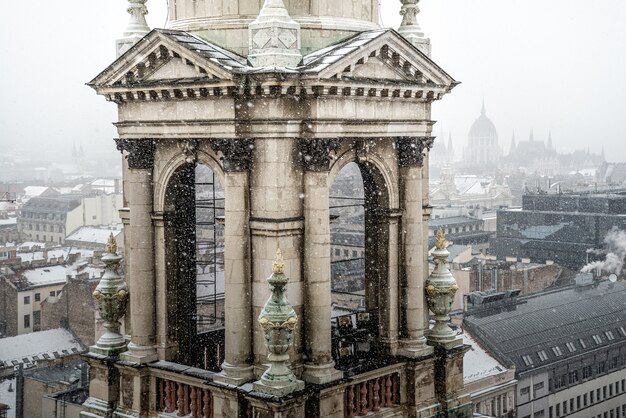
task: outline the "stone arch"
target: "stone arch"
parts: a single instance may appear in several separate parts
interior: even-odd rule
[[[397,275],[397,263],[389,262],[397,252],[397,246],[388,245],[390,233],[398,224],[392,225],[391,215],[399,205],[398,183],[396,174],[387,160],[373,150],[369,150],[366,154],[362,154],[356,146],[339,153],[331,165],[328,177],[328,186],[330,190],[341,171],[350,163],[356,163],[363,179],[365,216],[364,225],[364,239],[365,255],[364,268],[365,310],[369,315],[370,320],[369,329],[375,339],[387,339],[394,331],[389,329],[389,319],[391,309],[397,309],[397,305],[393,304],[389,307],[388,299],[396,290],[390,290],[390,277]],[[386,349],[387,345],[372,344],[372,349]],[[334,346],[334,355],[338,354],[337,342]],[[362,325],[367,321],[355,321]],[[397,313],[390,315],[395,317]],[[337,367],[341,367],[340,361]]]
[[[178,169],[187,163],[185,154],[181,152],[176,152],[176,154],[172,157],[158,170],[155,169],[154,196],[154,212],[164,212],[166,209],[166,198],[167,186],[171,179]],[[203,164],[207,166],[217,175],[220,182],[223,186],[225,183],[225,173],[222,165],[217,156],[211,154],[203,150],[202,143],[197,151],[197,163]]]
[[[198,177],[203,173],[209,176],[214,185],[218,183],[220,192],[224,192],[225,177],[221,167],[212,156],[198,149],[196,161],[190,160],[183,155],[177,155],[171,158],[162,170],[158,186],[160,195],[155,196],[155,208],[160,209],[163,216],[163,241],[156,243],[156,248],[163,259],[164,281],[167,297],[164,305],[159,308],[167,317],[166,338],[171,348],[168,359],[183,364],[217,371],[223,359],[224,351],[224,341],[223,314],[219,322],[219,314],[213,314],[215,326],[207,330],[203,325],[203,318],[207,317],[206,306],[202,306],[201,280],[209,271],[214,285],[221,279],[220,292],[223,296],[223,253],[221,253],[221,268],[199,268],[204,261],[200,247],[204,238],[201,228],[206,228],[206,220],[200,215],[202,208],[198,194],[199,188],[206,184],[206,180]],[[222,194],[221,214],[217,214],[214,190],[213,199],[212,227],[214,232],[220,227],[223,235],[223,224],[219,226],[218,216],[223,216],[225,194]],[[220,305],[215,311],[223,310],[223,297]],[[213,239],[213,250],[218,246],[217,240]],[[204,222],[205,227],[200,226]]]

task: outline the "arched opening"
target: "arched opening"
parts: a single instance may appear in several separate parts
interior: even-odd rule
[[[376,342],[380,334],[379,325],[381,309],[384,309],[380,288],[386,281],[388,270],[388,250],[387,246],[389,230],[388,217],[388,194],[382,177],[375,167],[368,163],[358,163],[352,162],[345,165],[335,177],[330,190],[330,210],[332,326],[332,335],[333,355],[338,368],[346,370],[363,367],[379,351]]]
[[[168,337],[178,349],[172,360],[178,363],[210,370],[218,371],[224,358],[224,191],[214,172],[205,164],[185,164],[176,171],[170,180],[166,192],[166,231],[165,240],[168,299]]]

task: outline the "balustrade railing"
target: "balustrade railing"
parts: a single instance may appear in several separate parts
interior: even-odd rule
[[[157,404],[160,412],[173,413],[180,417],[203,418],[213,418],[213,397],[211,393],[208,389],[202,388],[179,382],[158,378],[157,383],[158,390],[157,395]]]
[[[392,373],[387,375],[352,384],[346,387],[344,397],[344,418],[350,418],[361,417],[373,412],[377,412],[384,408],[388,408],[398,406],[400,397],[399,373]]]

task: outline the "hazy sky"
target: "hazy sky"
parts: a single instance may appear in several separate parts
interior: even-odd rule
[[[434,60],[463,84],[434,106],[434,116],[439,122],[435,129],[437,134],[452,132],[457,151],[464,147],[469,127],[478,114],[484,96],[488,115],[497,127],[502,148],[507,152],[513,130],[519,139],[526,139],[532,127],[537,139],[545,139],[551,128],[555,145],[563,151],[589,147],[596,152],[604,145],[608,159],[626,161],[626,29],[626,0],[616,0],[421,0],[420,23],[432,41]],[[73,141],[82,142],[86,150],[113,150],[115,107],[84,85],[114,60],[114,41],[122,32],[127,21],[126,0],[7,1],[3,6],[3,23],[0,27],[0,146],[27,144],[37,150],[69,149]],[[166,0],[148,0],[149,25],[162,28],[166,18]],[[384,26],[398,27],[399,0],[382,0]]]

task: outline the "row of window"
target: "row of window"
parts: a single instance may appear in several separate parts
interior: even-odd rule
[[[48,237],[45,235],[43,235],[42,241],[48,241]],[[40,241],[40,235],[38,234],[37,233],[35,239],[38,241]],[[54,242],[54,237],[50,235],[49,240],[50,242]],[[58,237],[58,243],[62,243],[62,237]]]
[[[65,230],[63,225],[57,225],[37,224],[28,224],[28,230],[42,231],[45,232],[54,232],[61,233]]]
[[[480,231],[480,225],[476,224],[478,225],[472,225],[460,227],[448,228],[442,228],[445,235],[446,234],[450,234],[475,231]],[[436,232],[430,231],[434,234]]]
[[[587,342],[582,338],[580,338],[576,341],[566,342],[565,347],[569,353],[573,353],[580,349],[585,350],[588,346]],[[597,346],[604,342],[603,336],[607,341],[611,341],[615,340],[615,333],[611,330],[603,331],[603,334],[596,334],[591,337]],[[563,349],[560,345],[556,345],[551,348],[551,351],[554,357],[561,357],[564,353]],[[533,355],[529,354],[523,354],[521,357],[526,366],[530,366],[534,365]],[[549,357],[547,352],[544,350],[540,350],[536,352],[538,357],[541,362],[547,361]],[[626,337],[626,329],[623,325],[616,329],[623,337]]]
[[[592,365],[588,365],[579,370],[572,370],[565,374],[554,376],[551,380],[551,385],[554,390],[558,390],[569,385],[577,385],[581,379],[586,380],[593,377],[594,368]],[[595,370],[597,375],[603,374],[607,372],[607,370],[613,370],[621,366],[626,366],[626,354],[622,354],[621,356],[615,356],[607,361],[601,361],[595,365]]]
[[[22,212],[21,215],[24,218],[30,219],[53,220],[65,220],[66,216],[65,214],[40,213],[26,212]]]
[[[579,410],[613,397],[626,391],[626,379],[602,386],[602,388],[598,388],[582,395],[580,395],[558,404],[550,407],[550,418],[556,418],[565,416]]]
[[[62,291],[60,290],[56,290],[58,291],[50,291],[50,293],[49,293],[51,297],[58,296],[60,295]],[[23,301],[25,306],[31,303],[31,301],[30,296],[24,296]],[[37,302],[41,301],[41,294],[39,293],[35,293],[34,296],[34,301]]]
[[[345,249],[343,251],[343,256],[346,257],[358,258],[359,256],[359,251],[355,250],[351,250]],[[342,250],[338,248],[337,247],[334,251],[334,255],[339,257],[342,256]],[[360,252],[360,256],[361,258],[365,257],[365,253],[362,249]]]

